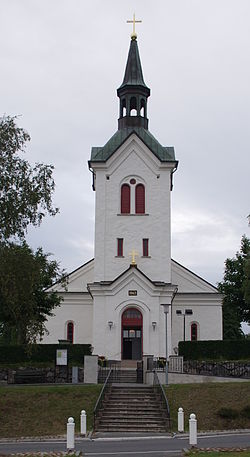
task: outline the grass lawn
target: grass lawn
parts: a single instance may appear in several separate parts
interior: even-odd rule
[[[250,428],[250,418],[243,417],[242,415],[234,419],[226,419],[219,417],[218,410],[223,407],[232,408],[240,412],[246,405],[250,405],[250,382],[244,383],[211,383],[193,384],[171,385],[166,388],[166,392],[170,407],[170,411],[172,422],[172,430],[177,430],[177,416],[178,408],[181,407],[184,409],[185,417],[185,430],[188,430],[188,421],[190,413],[195,413],[197,419],[198,431],[207,430],[220,430],[246,428]]]
[[[66,433],[66,425],[68,417],[74,417],[76,425],[76,433],[79,433],[79,427],[80,413],[82,409],[86,410],[87,416],[87,429],[91,430],[93,426],[93,409],[103,385],[54,386],[44,386],[5,387],[0,387],[0,438],[33,436],[62,435]],[[185,414],[185,429],[188,430],[188,420],[190,413],[195,413],[198,421],[198,431],[213,430],[221,430],[241,428],[250,428],[250,418],[240,416],[234,419],[223,419],[218,416],[217,411],[222,407],[232,408],[241,411],[246,405],[250,405],[250,382],[245,383],[215,383],[172,385],[165,389],[169,400],[173,431],[177,430],[177,413],[179,406],[183,407]]]
[[[42,436],[49,435],[61,435],[66,433],[66,425],[68,417],[74,417],[76,425],[76,433],[80,432],[80,414],[82,409],[86,410],[87,418],[87,428],[91,430],[93,422],[93,410],[97,399],[103,385],[87,385],[85,386],[50,386],[0,387],[0,437]]]

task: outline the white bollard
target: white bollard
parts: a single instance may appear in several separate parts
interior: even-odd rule
[[[183,408],[180,407],[178,410],[178,432],[184,432],[184,413]]]
[[[86,434],[86,411],[84,410],[81,411],[80,420],[80,434],[85,436]]]
[[[189,425],[189,444],[192,445],[192,446],[197,445],[197,422],[195,414],[190,414]]]
[[[69,450],[73,450],[75,447],[75,426],[74,419],[71,417],[68,418],[67,429],[67,449]]]

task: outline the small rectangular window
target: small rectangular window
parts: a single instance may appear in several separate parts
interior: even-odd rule
[[[117,238],[117,256],[119,257],[123,257],[123,238]]]
[[[143,256],[145,257],[149,256],[149,239],[145,239],[147,238],[143,239]]]

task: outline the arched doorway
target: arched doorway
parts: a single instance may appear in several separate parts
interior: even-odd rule
[[[141,312],[137,309],[132,307],[125,310],[122,315],[122,359],[138,360],[142,360],[142,349],[143,335],[142,333],[143,329],[143,320]]]

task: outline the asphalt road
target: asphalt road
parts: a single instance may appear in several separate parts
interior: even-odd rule
[[[144,455],[147,457],[163,456],[176,457],[182,453],[183,448],[189,448],[188,437],[184,436],[178,436],[174,437],[144,438],[125,439],[127,438],[117,439],[76,439],[76,450],[82,451],[85,456],[89,456],[132,457],[139,457]],[[47,452],[66,451],[66,442],[62,440],[51,440],[49,441],[33,441],[11,442],[0,442],[0,454],[7,454],[31,452]],[[221,434],[202,435],[198,437],[198,447],[206,448],[217,447],[229,448],[234,447],[250,447],[250,431],[249,433]]]

